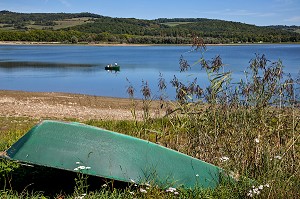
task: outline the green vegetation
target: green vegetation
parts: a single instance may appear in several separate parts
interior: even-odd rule
[[[58,30],[63,28],[67,28],[70,27],[94,22],[94,18],[85,17],[81,17],[79,18],[66,19],[62,20],[54,21],[53,25],[50,25],[50,27],[46,25],[34,24],[27,25],[25,28],[28,29],[33,29],[48,30],[46,29],[54,30]]]
[[[294,32],[300,33],[300,27],[298,26],[288,26],[278,25],[276,26],[268,26],[268,27],[276,29],[285,30],[289,31]]]
[[[184,24],[191,23],[193,22],[165,22],[167,23],[163,23],[161,24],[166,25],[172,27]]]
[[[79,121],[89,124],[148,140],[176,150],[219,166],[232,173],[237,181],[233,183],[223,183],[214,190],[197,188],[187,189],[180,188],[176,190],[171,188],[161,189],[153,185],[144,184],[140,186],[89,177],[82,175],[76,175],[46,168],[33,168],[24,166],[5,160],[0,160],[0,194],[2,198],[44,198],[48,197],[67,198],[210,198],[299,198],[300,180],[300,128],[299,91],[300,77],[296,80],[283,76],[283,65],[280,61],[270,62],[265,55],[257,55],[252,59],[245,74],[246,80],[233,85],[230,80],[230,73],[221,72],[224,65],[219,55],[209,61],[204,57],[206,48],[202,39],[196,38],[194,42],[194,52],[199,53],[199,61],[191,66],[183,56],[180,59],[180,71],[184,72],[191,67],[199,66],[206,71],[210,84],[207,88],[202,88],[197,83],[197,79],[192,80],[187,84],[182,83],[175,76],[171,83],[177,94],[176,101],[170,102],[165,99],[164,91],[168,85],[160,74],[158,86],[162,93],[158,112],[162,106],[169,106],[169,110],[163,118],[150,117],[149,108],[152,104],[151,90],[146,82],[142,82],[143,106],[144,113],[143,121],[105,121],[99,120]],[[27,118],[17,118],[1,117],[0,122],[0,151],[6,149],[33,126],[38,121]],[[134,94],[135,90],[130,84],[127,90],[132,102],[132,115],[136,113]],[[248,179],[252,179],[250,184]]]
[[[142,44],[189,44],[193,43],[193,37],[196,36],[202,37],[206,43],[210,44],[243,43],[253,43],[266,42],[270,43],[291,42],[300,42],[299,26],[275,26],[261,27],[235,22],[198,18],[181,18],[167,19],[163,18],[154,20],[143,20],[131,18],[114,18],[88,13],[76,13],[72,14],[64,13],[18,13],[6,11],[0,11],[0,41],[20,41],[43,42],[55,42],[72,43],[83,42],[88,43],[92,42],[96,43],[100,42]]]
[[[71,19],[79,19],[88,20],[101,17],[101,16],[95,14],[87,13],[68,14],[66,13],[18,13],[7,11],[1,11],[0,14],[0,24],[5,24],[6,27],[11,27],[16,30],[24,29],[28,29],[30,25],[41,26],[51,27],[56,25],[57,22],[67,20],[67,21]]]

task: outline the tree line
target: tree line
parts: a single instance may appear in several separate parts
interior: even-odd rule
[[[61,20],[75,18],[87,17],[94,18],[100,18],[103,16],[99,15],[85,12],[81,13],[22,13],[12,12],[5,10],[1,11],[0,12],[0,23],[7,24],[17,24],[29,22],[41,23],[45,23],[50,22]]]
[[[110,43],[118,43],[141,44],[189,44],[192,42],[192,38],[178,37],[163,37],[147,36],[143,36],[123,34],[112,34],[107,32],[103,32],[98,34],[94,33],[86,33],[78,31],[70,30],[67,31],[63,30],[58,31],[46,30],[39,30],[17,31],[11,31],[7,30],[5,31],[0,31],[0,41],[17,41],[40,42],[49,42],[72,43],[101,43],[105,42]]]
[[[204,38],[204,42],[208,44],[231,43],[245,43],[268,42],[272,43],[287,42],[300,42],[300,33],[272,27],[260,27],[253,25],[235,22],[198,18],[192,19],[186,18],[143,20],[132,18],[118,18],[106,17],[99,15],[88,13],[69,14],[65,13],[32,13],[34,14],[15,13],[7,11],[0,11],[0,24],[19,24],[19,27],[12,30],[0,28],[0,41],[7,41],[62,42],[70,43],[85,42],[107,42],[122,43],[145,44],[188,44],[192,43],[192,38],[196,36]],[[55,23],[55,20],[60,20],[80,17],[93,17],[94,22],[70,27],[66,27],[59,30],[50,30]],[[27,28],[25,25],[32,22],[47,25],[50,27],[48,30],[38,30]],[[171,22],[179,24],[171,26],[167,24]]]

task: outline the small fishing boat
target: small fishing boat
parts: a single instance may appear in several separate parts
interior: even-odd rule
[[[181,153],[153,143],[133,137],[103,129],[75,122],[64,122],[49,120],[45,120],[34,127],[22,137],[7,150],[0,154],[0,156],[26,164],[37,165],[71,171],[84,173],[90,175],[131,183],[142,184],[146,182],[150,182],[161,187],[169,186],[176,187],[182,186],[187,188],[191,188],[197,186],[204,188],[215,188],[220,182],[222,176],[223,170],[216,166]]]
[[[113,64],[115,65],[109,64],[106,66],[105,65],[105,70],[112,71],[120,71],[120,67],[117,63]]]

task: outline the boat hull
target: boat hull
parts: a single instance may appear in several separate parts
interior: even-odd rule
[[[118,66],[113,66],[109,67],[107,66],[106,65],[105,70],[112,71],[120,71],[120,67]]]
[[[122,134],[74,122],[70,123],[56,121],[46,120],[37,125],[10,147],[5,153],[8,158],[26,163],[39,165],[72,171],[85,173],[91,175],[127,182],[135,182],[139,184],[150,182],[162,187],[167,186],[179,187],[180,186],[191,188],[197,186],[205,188],[215,188],[219,183],[220,173],[221,169],[213,165],[159,145],[143,140]]]

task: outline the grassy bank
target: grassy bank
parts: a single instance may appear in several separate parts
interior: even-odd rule
[[[247,109],[237,108],[230,110],[214,107],[202,108],[201,113],[196,115],[184,114],[186,115],[176,114],[164,119],[150,119],[144,122],[126,121],[107,121],[99,120],[79,121],[85,123],[119,132],[152,141],[214,164],[234,173],[239,182],[235,184],[221,184],[216,190],[205,190],[198,188],[189,190],[183,189],[177,189],[178,195],[155,187],[138,187],[128,184],[119,185],[109,180],[103,184],[103,179],[93,180],[90,191],[83,192],[89,195],[84,198],[146,198],[199,198],[203,197],[224,198],[241,198],[252,195],[261,198],[299,198],[300,181],[299,164],[300,160],[299,129],[299,110],[288,108],[279,110],[271,108],[258,112],[254,109]],[[59,171],[41,168],[28,168],[5,160],[1,160],[0,174],[1,178],[1,197],[24,198],[57,197],[61,194],[72,199],[77,193],[75,180],[79,176],[67,174],[67,183],[59,187],[55,186],[59,181],[63,180]],[[1,117],[0,146],[1,151],[6,149],[38,122],[37,120],[28,118],[11,118]],[[247,184],[246,177],[256,181],[252,184]]]

